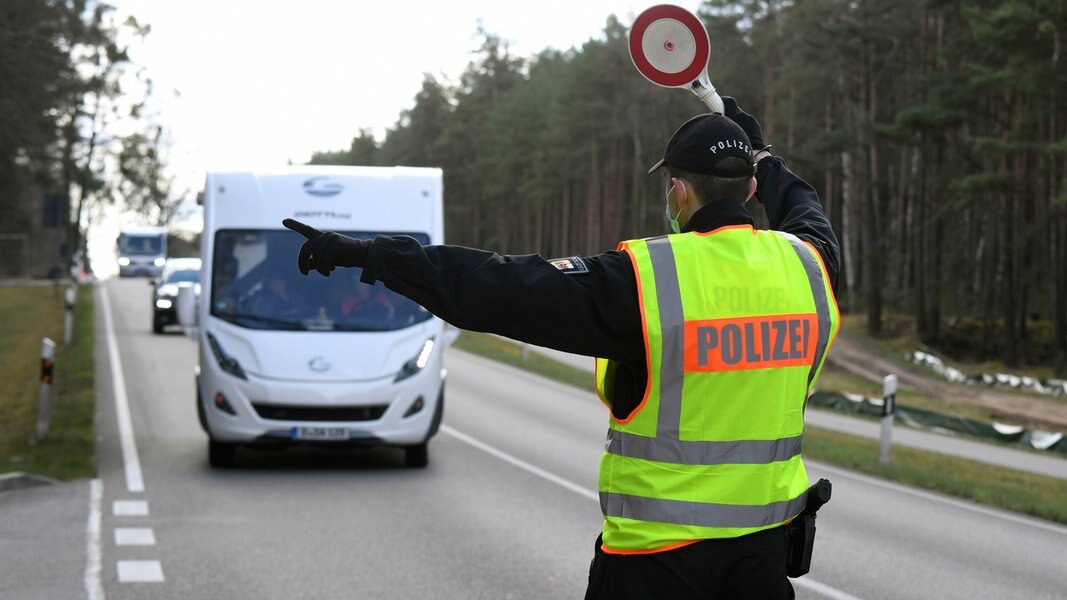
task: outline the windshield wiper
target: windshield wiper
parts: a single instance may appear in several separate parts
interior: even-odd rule
[[[275,325],[288,330],[301,330],[305,329],[302,323],[296,321],[247,313],[215,313],[215,316],[234,322],[234,320],[239,319],[271,325]]]

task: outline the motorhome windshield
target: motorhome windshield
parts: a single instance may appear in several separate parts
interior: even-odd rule
[[[361,268],[339,269],[328,277],[300,275],[295,261],[304,238],[286,230],[219,230],[215,235],[211,282],[211,315],[242,327],[256,329],[307,331],[387,331],[401,329],[431,318],[431,314],[419,305],[386,289],[381,283],[371,286],[360,282]],[[344,232],[351,237],[370,239],[377,235],[398,235],[394,233],[362,232]],[[429,242],[427,234],[405,233],[425,244]]]
[[[123,255],[159,255],[162,251],[162,240],[160,235],[142,235],[122,234],[119,239],[119,252]]]

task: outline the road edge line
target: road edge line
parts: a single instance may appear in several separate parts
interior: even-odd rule
[[[860,598],[847,593],[815,580],[805,577],[795,578],[790,579],[791,583],[795,586],[801,587],[836,600],[860,600]]]
[[[112,379],[113,392],[118,422],[127,489],[130,492],[145,492],[142,470],[136,445],[122,366],[115,335],[109,297],[105,286],[100,286],[107,342]]]
[[[550,482],[589,499],[596,500],[599,504],[599,494],[585,488],[575,483],[524,461],[506,452],[461,432],[447,425],[441,424],[441,431],[456,438],[461,441]],[[791,579],[792,582],[837,600],[862,600],[857,597],[815,580],[808,578],[801,583],[799,579]]]
[[[84,576],[84,584],[88,600],[104,600],[105,597],[101,581],[102,565],[101,526],[102,517],[101,506],[103,491],[103,485],[101,479],[91,479],[90,484],[90,501],[87,528],[87,561]]]
[[[450,435],[465,443],[539,477],[591,500],[599,501],[599,495],[573,482],[524,461],[508,453],[498,449],[459,431],[447,425],[441,424],[441,431]]]

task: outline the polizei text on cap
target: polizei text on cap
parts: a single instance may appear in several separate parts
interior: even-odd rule
[[[715,154],[720,150],[724,150],[730,148],[738,148],[748,153],[752,153],[749,145],[742,141],[734,139],[734,140],[719,141],[708,148]]]

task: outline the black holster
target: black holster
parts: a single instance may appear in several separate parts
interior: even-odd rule
[[[788,550],[787,555],[787,577],[795,578],[807,574],[810,568],[816,529],[815,524],[816,512],[830,499],[832,488],[831,483],[825,479],[821,479],[808,489],[806,505],[802,512],[787,525]]]

